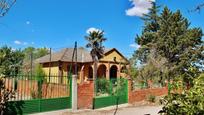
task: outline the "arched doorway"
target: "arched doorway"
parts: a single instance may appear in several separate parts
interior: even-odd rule
[[[98,68],[97,73],[97,77],[100,78],[105,78],[106,76],[106,66],[103,64],[101,64]]]
[[[110,79],[117,79],[117,71],[118,69],[116,65],[112,65],[114,66],[111,66],[110,71]]]
[[[89,65],[88,72],[88,79],[91,80],[93,79],[93,68],[90,66]]]

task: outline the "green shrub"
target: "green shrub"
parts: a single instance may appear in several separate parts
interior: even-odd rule
[[[167,114],[170,115],[203,115],[204,113],[204,73],[197,78],[193,80],[193,84],[195,85],[189,89],[183,89],[185,90],[181,93],[178,93],[174,92],[167,96],[162,99],[161,102],[164,106],[160,112],[161,113]]]
[[[126,80],[123,78],[119,78],[121,79],[117,79],[115,83],[116,83],[115,86],[114,88],[113,86],[113,93],[112,91],[113,95],[117,96],[122,95],[123,95],[125,90],[126,90],[125,87],[126,89],[125,84],[126,86]],[[115,90],[114,91],[114,89],[115,89]]]
[[[46,82],[45,77],[46,76],[44,71],[43,70],[41,65],[39,63],[35,68],[35,76],[37,79],[38,86],[38,90],[37,94],[38,96],[36,97],[41,98],[42,98],[42,85],[45,80]]]
[[[103,78],[100,79],[99,78],[96,82],[97,86],[96,89],[97,87],[97,92],[99,95],[102,94],[108,93],[106,94],[110,93],[110,82],[107,80]]]
[[[150,102],[154,103],[156,99],[156,96],[151,94],[147,96],[147,100]]]
[[[14,98],[15,96],[15,92],[8,89],[6,89],[5,84],[4,78],[0,77],[0,113],[1,115],[5,114],[7,107],[7,103],[9,100],[10,99]]]

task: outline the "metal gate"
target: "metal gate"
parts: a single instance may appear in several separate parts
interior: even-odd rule
[[[15,98],[11,99],[7,104],[7,109],[6,114],[13,114],[11,115],[20,114],[27,114],[40,112],[51,111],[55,110],[71,108],[71,81],[71,77],[63,76],[45,76],[35,76],[19,75],[17,76],[12,76],[6,77],[4,78],[5,88],[11,90],[15,92]]]
[[[95,88],[95,96],[93,100],[93,108],[95,109],[110,106],[119,104],[128,103],[128,83],[127,79],[121,78],[119,79],[113,79],[109,80],[103,79],[97,79],[95,83],[96,83]]]

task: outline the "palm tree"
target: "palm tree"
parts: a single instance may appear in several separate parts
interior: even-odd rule
[[[90,54],[91,54],[93,62],[94,62],[93,75],[93,80],[95,81],[97,77],[97,66],[98,60],[102,57],[103,57],[104,50],[104,46],[102,44],[105,40],[106,42],[106,38],[104,36],[104,31],[96,30],[98,31],[93,31],[88,33],[90,34],[87,36],[85,36],[85,39],[89,42],[86,45],[87,48],[91,48]]]

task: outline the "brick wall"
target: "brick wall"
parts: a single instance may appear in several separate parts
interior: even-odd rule
[[[87,81],[89,82],[85,82],[82,84],[78,84],[78,108],[81,109],[81,108],[86,109],[92,109],[94,93],[94,85],[93,81]]]
[[[144,89],[133,91],[132,92],[131,83],[132,83],[130,79],[128,82],[128,103],[133,103],[141,101],[146,99],[148,95],[152,95],[156,96],[167,95],[168,93],[168,89],[167,87],[159,88],[152,88]]]

